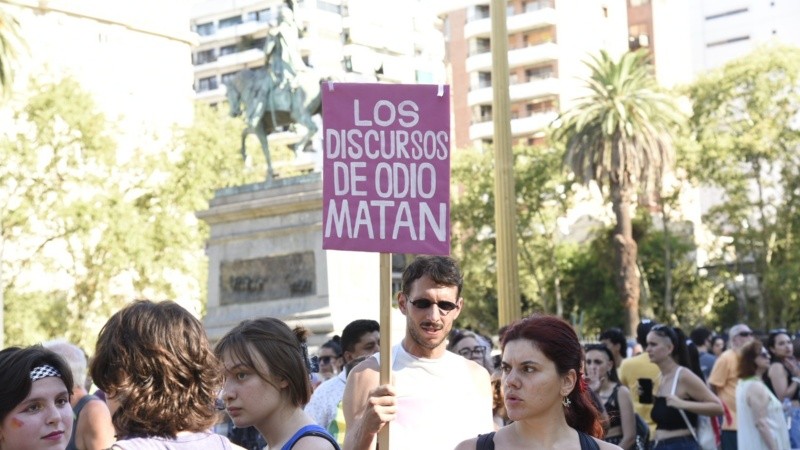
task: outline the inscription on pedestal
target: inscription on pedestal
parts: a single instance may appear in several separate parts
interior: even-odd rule
[[[286,255],[272,256],[248,260],[222,261],[220,269],[220,305],[225,305],[275,300],[312,295],[316,295],[316,286],[315,282],[316,272],[313,252],[301,252]]]

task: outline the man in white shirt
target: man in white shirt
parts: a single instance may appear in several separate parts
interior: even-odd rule
[[[342,370],[338,375],[325,381],[316,388],[309,402],[305,407],[305,412],[309,414],[316,423],[327,429],[336,416],[338,405],[341,401],[346,387],[346,371]],[[379,323],[373,320],[359,319],[348,324],[342,332],[341,341],[345,365],[362,356],[369,356],[379,351],[380,340]]]
[[[392,449],[442,449],[453,448],[462,441],[493,430],[491,382],[487,370],[474,362],[446,350],[448,336],[456,319],[464,305],[464,299],[460,296],[463,280],[458,265],[452,258],[437,256],[419,256],[405,269],[402,279],[402,289],[397,298],[400,311],[406,316],[406,334],[401,344],[392,347],[392,384],[379,385],[380,355],[374,355],[357,366],[349,375],[343,401],[347,431],[344,449],[349,450],[368,450],[376,448],[376,434],[391,421],[390,440]]]

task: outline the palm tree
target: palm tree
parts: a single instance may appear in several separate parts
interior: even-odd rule
[[[595,181],[611,201],[616,220],[613,242],[615,257],[615,282],[625,313],[626,333],[631,337],[639,319],[640,275],[637,266],[638,247],[632,235],[632,216],[637,194],[653,192],[661,183],[662,176],[673,161],[672,126],[681,122],[681,115],[673,99],[659,91],[651,71],[648,54],[642,51],[627,53],[617,62],[613,61],[607,52],[601,51],[600,55],[587,62],[592,74],[586,82],[590,94],[578,99],[576,105],[560,117],[560,126],[555,130],[554,138],[566,145],[565,160],[579,182],[586,184]]]
[[[19,22],[3,9],[0,7],[0,92],[6,92],[10,86],[13,78],[13,74],[11,66],[12,61],[17,57],[17,44],[21,42],[19,27]]]

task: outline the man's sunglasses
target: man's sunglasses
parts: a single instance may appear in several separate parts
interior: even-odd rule
[[[426,309],[430,308],[434,304],[438,307],[441,315],[447,315],[451,311],[457,308],[458,306],[455,302],[445,301],[434,302],[428,299],[420,299],[412,300],[408,303],[411,303],[415,308],[422,309]]]
[[[753,332],[751,331],[742,331],[737,334],[737,335],[741,337],[749,337],[753,335]]]

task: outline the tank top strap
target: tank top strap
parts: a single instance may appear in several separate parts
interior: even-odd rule
[[[491,433],[483,434],[479,435],[476,446],[476,450],[495,450],[493,439],[495,432],[489,432]]]
[[[330,442],[336,450],[340,450],[340,447],[333,437],[322,427],[316,424],[310,424],[301,428],[282,446],[281,450],[291,450],[299,439],[308,436],[314,436],[324,438]]]
[[[578,431],[580,446],[581,450],[599,450],[599,446],[595,440],[590,436],[585,433]]]

